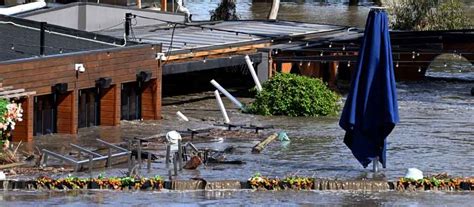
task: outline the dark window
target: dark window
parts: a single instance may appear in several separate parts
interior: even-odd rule
[[[34,136],[55,133],[56,131],[56,111],[55,96],[50,94],[50,95],[35,96],[34,111]]]
[[[124,120],[134,120],[141,119],[141,93],[140,88],[137,82],[132,82],[130,83],[126,83],[122,84],[121,95],[121,119]]]
[[[86,127],[95,126],[99,125],[100,118],[99,111],[99,99],[97,91],[99,89],[95,88],[91,88],[89,89],[85,89],[79,90],[78,114],[78,127],[81,128]]]

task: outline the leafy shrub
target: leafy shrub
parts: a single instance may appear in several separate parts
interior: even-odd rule
[[[278,73],[271,79],[262,85],[263,89],[258,95],[257,93],[255,101],[248,107],[249,112],[262,115],[276,115],[299,116],[322,116],[338,114],[339,106],[338,102],[340,98],[336,93],[330,90],[322,80],[293,74]]]
[[[233,0],[222,0],[214,11],[210,11],[210,16],[211,16],[210,20],[213,21],[217,21],[226,20],[224,21],[231,20],[238,20],[239,18],[237,14],[236,13],[236,8],[235,1]]]
[[[473,24],[471,20],[464,14],[463,5],[459,0],[448,0],[444,1],[436,0],[385,0],[384,5],[388,6],[391,17],[391,25],[393,29],[404,30],[439,30],[462,29],[471,28]]]

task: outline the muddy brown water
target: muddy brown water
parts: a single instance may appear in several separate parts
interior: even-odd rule
[[[472,81],[430,81],[397,83],[401,121],[388,139],[387,169],[381,169],[387,180],[393,180],[403,176],[407,168],[416,167],[422,170],[425,175],[444,172],[457,176],[471,176],[474,169],[474,97],[470,95],[470,88],[474,86]],[[270,176],[302,175],[338,179],[359,179],[367,176],[369,169],[363,169],[343,143],[343,132],[337,125],[338,117],[265,117],[240,113],[228,100],[224,98],[231,120],[238,123],[255,124],[272,124],[276,129],[264,130],[264,134],[285,130],[292,141],[286,146],[278,142],[271,143],[260,155],[251,155],[250,150],[258,140],[229,138],[194,142],[197,146],[219,149],[232,145],[237,148],[236,152],[227,158],[246,161],[245,165],[214,165],[202,166],[195,170],[184,170],[179,173],[178,179],[197,177],[211,180],[224,179],[246,180],[257,172]],[[210,206],[226,204],[231,205],[309,205],[313,204],[330,205],[397,205],[422,206],[429,205],[469,206],[468,201],[474,198],[474,193],[460,193],[421,192],[413,193],[379,192],[365,193],[359,192],[253,192],[243,190],[239,191],[163,192],[158,193],[142,192],[83,191],[74,193],[56,192],[9,192],[0,194],[0,198],[8,205],[29,205],[33,203],[44,205],[56,204],[85,205],[93,204],[116,205],[134,204],[139,205],[189,205]],[[164,98],[163,121],[123,121],[121,127],[98,127],[81,129],[79,136],[50,135],[35,138],[35,142],[44,147],[67,153],[70,149],[65,146],[70,141],[84,145],[93,146],[92,139],[99,137],[112,142],[118,142],[125,138],[137,136],[145,137],[171,130],[191,128],[207,128],[222,120],[212,93],[200,93]],[[144,169],[140,171],[143,176],[160,175],[168,179],[168,172],[161,158],[157,163],[153,163],[151,173]],[[94,171],[93,176],[104,172],[109,176],[121,176],[126,170],[124,165],[110,170],[102,169]],[[190,122],[179,121],[175,114],[178,109],[190,118]],[[152,151],[164,156],[164,147]],[[460,76],[465,79],[473,76],[469,72]],[[89,176],[89,173],[79,173],[78,176]],[[251,100],[246,98],[239,98],[245,103]],[[184,100],[188,100],[184,104],[174,105]],[[51,176],[65,176],[65,174],[54,174]]]
[[[400,123],[388,138],[387,169],[381,169],[387,180],[393,180],[404,175],[406,168],[417,167],[427,174],[445,172],[457,176],[473,176],[474,164],[474,97],[470,95],[470,90],[474,85],[474,68],[469,65],[449,64],[445,67],[439,62],[429,74],[435,77],[459,78],[463,81],[425,81],[406,83],[397,83],[399,97]],[[342,142],[344,133],[337,125],[338,117],[297,118],[285,117],[267,117],[244,114],[240,113],[227,99],[223,97],[231,120],[238,123],[255,124],[272,124],[276,128],[272,130],[265,130],[264,134],[285,130],[292,141],[288,144],[272,143],[259,155],[250,154],[251,147],[259,140],[253,139],[235,139],[228,138],[195,142],[198,147],[207,147],[219,149],[232,145],[238,150],[227,158],[246,161],[244,165],[226,165],[202,166],[196,170],[183,170],[179,175],[180,180],[198,176],[205,179],[232,179],[245,180],[257,172],[270,176],[300,175],[339,179],[359,179],[368,175],[369,169],[363,169]],[[0,193],[0,206],[40,206],[59,205],[88,206],[93,205],[186,206],[256,205],[273,206],[319,205],[340,206],[394,206],[469,206],[474,197],[474,193],[468,192],[449,193],[433,192],[400,193],[394,192],[320,192],[316,191],[302,192],[253,192],[245,190],[235,191],[137,192],[91,191],[68,192],[39,192],[17,191]],[[94,138],[100,138],[112,142],[121,142],[125,138],[150,136],[172,130],[184,130],[188,128],[207,128],[222,120],[212,92],[205,92],[164,98],[163,121],[123,121],[120,127],[96,127],[80,129],[78,136],[58,135],[49,135],[35,138],[33,143],[39,146],[66,154],[72,150],[67,146],[70,142],[86,146],[95,147]],[[283,2],[279,17],[285,19],[346,25],[363,26],[368,11],[368,7],[349,7],[339,4],[324,4],[303,1],[299,3]],[[236,8],[243,19],[264,18],[269,5],[264,3],[252,4],[246,0],[242,0]],[[218,1],[186,1],[197,19],[207,19],[209,11]],[[142,168],[141,174],[147,176],[161,175],[167,179],[168,171],[164,166],[163,159],[159,159],[157,163],[153,163],[151,173]],[[119,166],[110,170],[100,169],[93,172],[93,177],[103,172],[109,176],[121,176],[126,170],[126,166]],[[179,121],[175,114],[179,109],[192,120],[189,122]],[[164,146],[159,146],[154,152],[164,156]],[[24,150],[34,150],[33,144],[26,144]],[[54,177],[66,176],[67,174],[49,173]],[[89,173],[80,173],[76,176],[89,176]],[[244,102],[252,101],[247,98],[238,98]],[[473,10],[472,2],[467,9]],[[225,87],[225,82],[220,83]]]

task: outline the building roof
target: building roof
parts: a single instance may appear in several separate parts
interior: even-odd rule
[[[119,6],[104,4],[100,4],[89,2],[77,2],[63,5],[47,4],[49,7],[14,15],[17,17],[37,21],[47,22],[51,24],[84,31],[98,31],[113,28],[124,28],[124,18],[127,13],[131,13],[152,19],[144,19],[132,22],[136,26],[145,26],[159,24],[166,24],[168,21],[184,23],[184,14],[180,13],[165,12],[147,9],[141,9],[130,7]]]
[[[0,46],[0,62],[3,61],[21,59],[41,56],[40,55],[40,23],[28,20],[16,19],[18,18],[4,16],[0,16]],[[77,52],[101,49],[119,47],[123,40],[118,39],[81,31],[69,29],[47,24],[45,27],[44,44],[44,55],[55,55],[65,53]]]
[[[307,23],[284,21],[251,21],[196,22],[191,24],[177,24],[173,33],[173,22],[166,26],[159,25],[132,27],[131,39],[138,42],[157,44],[162,44],[163,52],[171,51],[175,53],[201,48],[229,46],[244,44],[261,41],[271,41],[272,39],[289,38],[314,34],[342,30],[346,27],[332,25]],[[124,32],[123,29],[112,29],[98,32],[101,34],[116,37],[123,36]],[[137,22],[141,21],[140,16],[135,16]]]

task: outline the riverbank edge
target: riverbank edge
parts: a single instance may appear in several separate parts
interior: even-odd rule
[[[415,183],[396,181],[359,180],[352,180],[348,181],[338,180],[326,180],[316,179],[310,188],[303,188],[300,190],[319,190],[323,191],[328,190],[369,191],[426,191],[474,191],[474,183],[468,182],[461,182],[458,188],[450,186],[443,186],[439,187],[433,186],[416,185]],[[129,191],[144,190],[158,190],[166,189],[172,191],[203,190],[242,190],[247,189],[268,190],[264,188],[256,188],[251,185],[249,181],[229,180],[218,180],[214,181],[196,180],[174,180],[170,181],[163,181],[162,185],[158,188],[154,187],[144,188],[135,188],[132,186],[124,186],[126,187],[116,189],[107,187],[104,188],[96,185],[85,184],[81,189],[85,190],[90,189],[100,189],[104,190],[108,189]],[[5,180],[0,182],[0,190],[8,191],[9,190],[59,190],[63,191],[68,190],[74,190],[64,185],[59,188],[54,188],[52,189],[39,184],[37,180]],[[281,189],[282,190],[299,190],[290,187]]]

